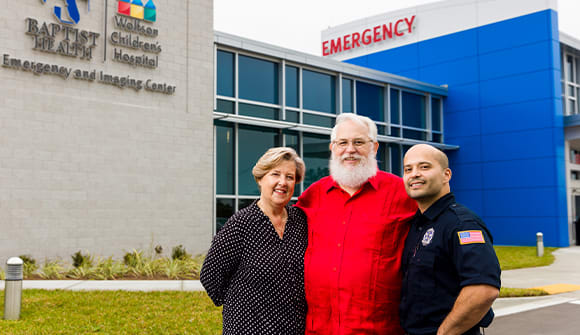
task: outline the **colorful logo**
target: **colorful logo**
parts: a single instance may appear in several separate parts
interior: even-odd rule
[[[153,0],[149,0],[144,6],[143,1],[139,0],[118,0],[118,14],[119,14],[146,21],[151,22],[156,22],[156,7]]]
[[[77,24],[80,20],[80,15],[77,4],[76,0],[65,0],[65,9],[67,14],[63,16],[63,9],[59,6],[53,6],[53,13],[56,17],[59,22],[66,24]],[[90,11],[90,0],[86,0],[88,4],[88,11]],[[40,0],[45,4],[47,0]]]

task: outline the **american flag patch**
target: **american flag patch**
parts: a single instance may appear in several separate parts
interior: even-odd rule
[[[462,231],[458,232],[459,240],[459,241],[461,245],[474,243],[485,243],[484,237],[481,230],[472,230],[470,231]]]

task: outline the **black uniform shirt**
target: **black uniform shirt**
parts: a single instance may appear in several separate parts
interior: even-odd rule
[[[485,225],[479,217],[464,206],[456,203],[453,194],[449,193],[438,200],[422,214],[419,210],[411,221],[412,225],[405,243],[402,262],[403,280],[400,313],[402,327],[410,334],[435,334],[438,328],[452,308],[455,301],[464,285],[485,284],[500,288],[500,266],[492,245],[492,237]],[[494,317],[491,308],[477,326],[485,327],[489,325]]]

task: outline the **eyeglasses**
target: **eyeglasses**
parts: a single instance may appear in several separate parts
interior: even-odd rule
[[[373,142],[372,140],[367,140],[359,138],[354,138],[356,139],[349,140],[345,139],[341,139],[333,141],[334,144],[338,146],[338,148],[342,149],[346,149],[351,142],[355,148],[359,148],[362,147],[367,144]]]

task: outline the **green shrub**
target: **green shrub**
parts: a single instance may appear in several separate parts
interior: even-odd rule
[[[97,265],[94,274],[95,277],[91,279],[109,280],[113,280],[124,276],[128,272],[123,262],[113,260],[111,256],[108,258],[104,259],[98,258]]]
[[[163,251],[163,247],[160,245],[156,245],[154,248],[154,250],[157,256],[160,256],[161,255]]]
[[[124,263],[127,267],[127,273],[130,273],[138,277],[152,277],[160,272],[159,267],[159,262],[148,257],[144,255],[143,251],[137,250],[134,249],[131,253],[126,253],[123,259]]]
[[[44,279],[51,279],[53,280],[58,279],[62,279],[63,277],[63,273],[65,270],[60,261],[57,260],[51,261],[46,260],[40,271],[39,275]]]
[[[23,275],[25,278],[30,276],[31,275],[38,269],[38,265],[36,264],[36,260],[30,255],[20,255],[19,258],[22,259],[23,263]]]
[[[73,266],[76,268],[85,267],[83,268],[88,268],[92,267],[93,262],[93,258],[87,253],[86,255],[83,255],[81,251],[79,250],[71,256],[73,262]]]
[[[175,260],[180,259],[178,260],[183,260],[192,256],[188,254],[185,249],[182,245],[178,245],[172,249],[172,259]]]
[[[141,261],[143,257],[143,252],[135,249],[133,249],[133,251],[125,253],[123,257],[123,261],[126,266],[134,268],[138,266]]]

